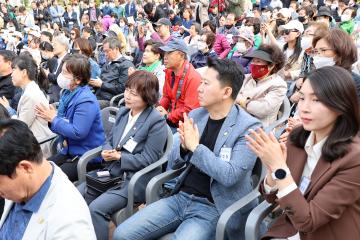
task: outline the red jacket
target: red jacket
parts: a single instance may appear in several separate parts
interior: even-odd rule
[[[186,60],[181,70],[175,76],[175,80],[173,88],[171,88],[171,76],[173,71],[170,69],[165,69],[165,83],[163,89],[163,95],[160,101],[160,105],[167,110],[170,110],[168,116],[167,115],[168,120],[177,125],[180,120],[183,120],[183,113],[186,112],[187,113],[196,108],[199,107],[198,96],[197,89],[200,84],[201,77],[191,64]],[[185,76],[182,84],[180,96],[175,104],[177,92],[180,80],[182,78],[184,69],[187,64],[189,66]]]

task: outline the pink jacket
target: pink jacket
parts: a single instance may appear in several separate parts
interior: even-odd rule
[[[227,40],[225,35],[216,33],[216,40],[213,47],[214,50],[219,57],[221,59],[226,58],[226,57],[231,50],[231,47]]]

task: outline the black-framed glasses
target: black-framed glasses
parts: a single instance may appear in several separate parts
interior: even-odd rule
[[[298,32],[298,30],[294,29],[286,29],[282,31],[282,35],[288,35],[292,32]]]

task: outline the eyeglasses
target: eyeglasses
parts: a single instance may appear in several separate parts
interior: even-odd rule
[[[283,29],[282,35],[288,35],[292,32],[298,32],[298,30],[292,29],[285,29],[284,31]]]
[[[70,33],[70,35],[76,35],[76,33],[72,33],[74,32]]]
[[[313,56],[323,55],[328,51],[332,51],[335,49],[329,48],[315,48],[309,53]]]

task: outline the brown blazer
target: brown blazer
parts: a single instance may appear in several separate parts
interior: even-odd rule
[[[267,201],[271,203],[277,202],[283,211],[282,215],[277,219],[270,229],[262,239],[281,238],[289,237],[294,235],[299,231],[302,240],[360,240],[360,137],[356,136],[350,146],[349,151],[345,156],[330,163],[326,161],[321,157],[312,174],[310,184],[303,197],[299,189],[295,190],[281,199],[277,199],[275,193],[269,194],[265,194],[263,183],[260,186],[260,191]],[[299,187],[301,177],[307,157],[305,150],[294,146],[290,143],[288,146],[287,164],[296,183]]]

